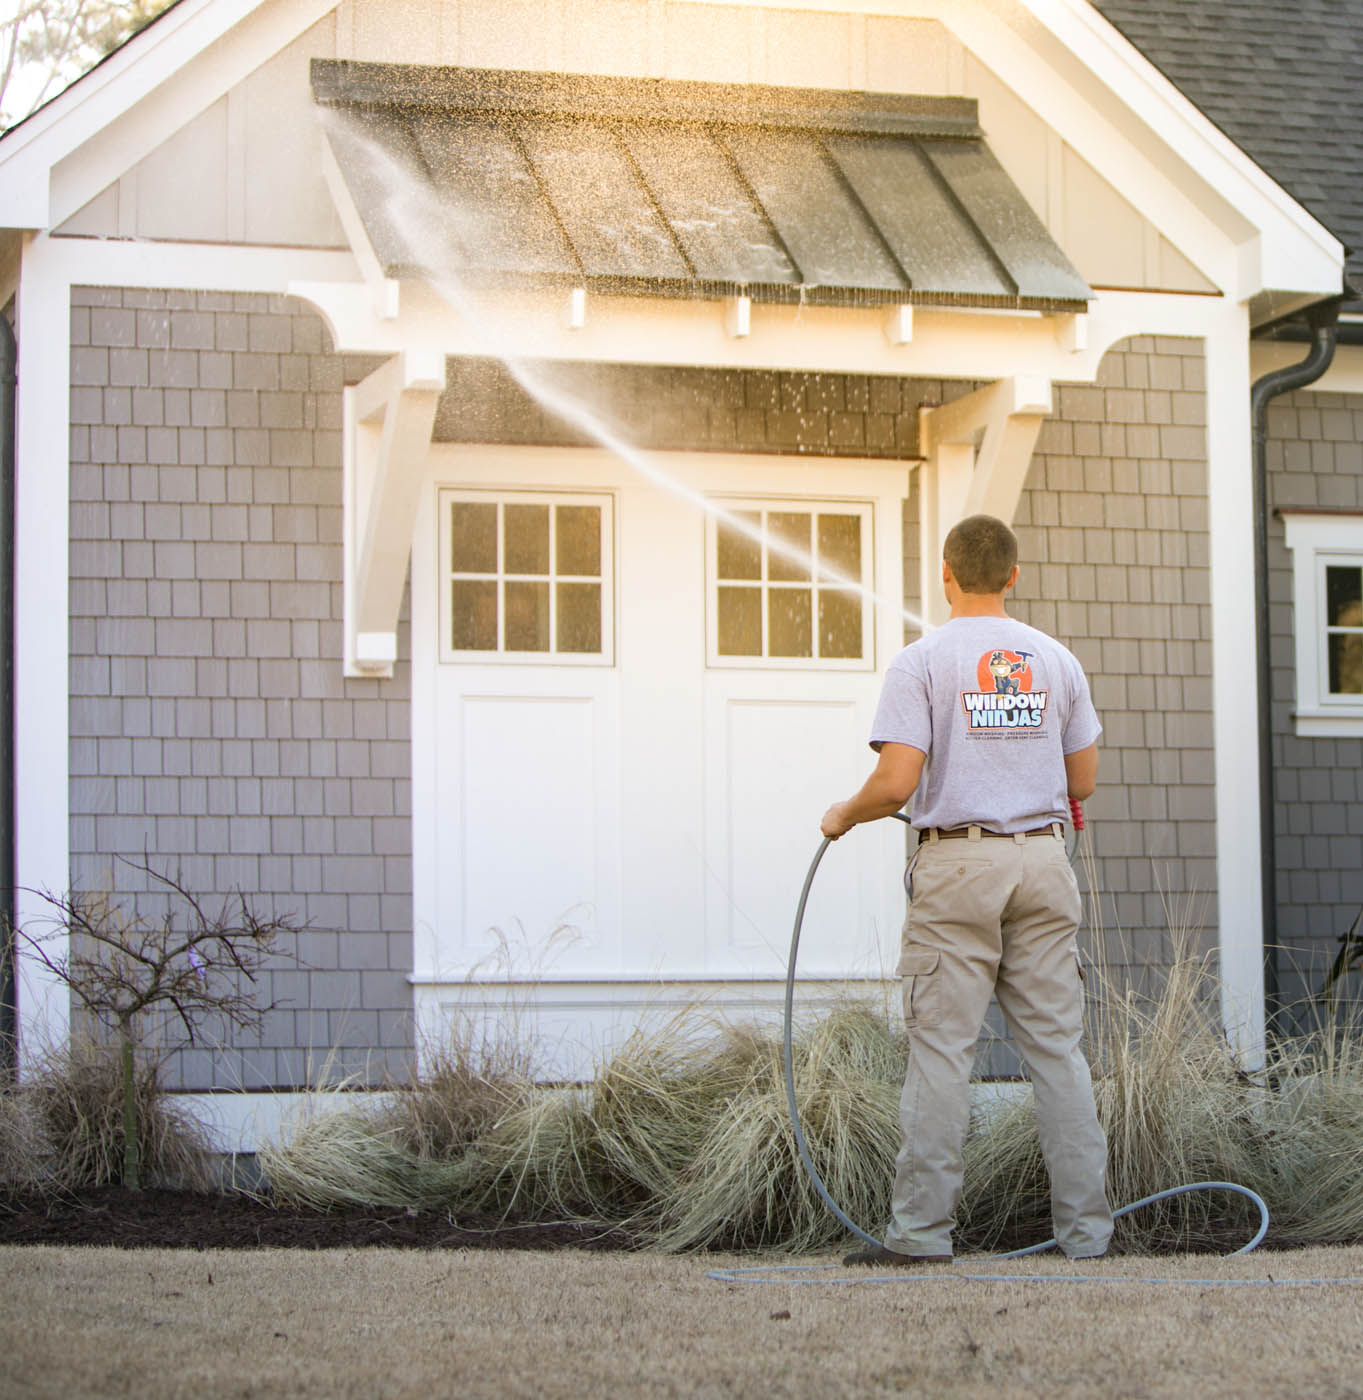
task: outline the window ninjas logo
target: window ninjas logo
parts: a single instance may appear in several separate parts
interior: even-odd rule
[[[1042,725],[1048,699],[1047,691],[1033,690],[1033,675],[1029,663],[1033,654],[996,649],[982,654],[977,669],[978,691],[962,691],[962,702],[970,732],[1000,734],[1019,731],[1038,731]]]

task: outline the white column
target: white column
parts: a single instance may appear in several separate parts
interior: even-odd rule
[[[1245,306],[1232,304],[1221,306],[1206,341],[1208,487],[1212,624],[1213,718],[1219,954],[1223,1020],[1230,1042],[1250,1068],[1262,1065],[1265,1041],[1259,786],[1258,762],[1246,760],[1245,735],[1257,732],[1257,688],[1244,682],[1265,660],[1258,658],[1252,671],[1245,667],[1245,639],[1255,637],[1255,600],[1251,561],[1254,547],[1248,314]]]
[[[25,244],[17,296],[18,376],[16,416],[16,524],[15,691],[16,920],[34,933],[49,929],[51,909],[34,891],[65,892],[69,885],[68,598],[70,288],[47,238],[41,235]],[[18,964],[20,1073],[24,1073],[46,1046],[65,1043],[71,1016],[66,986],[22,950]],[[64,953],[64,938],[46,944],[49,957]]]

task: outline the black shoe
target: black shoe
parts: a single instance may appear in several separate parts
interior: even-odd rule
[[[927,1264],[949,1264],[954,1261],[951,1254],[931,1255],[910,1255],[891,1250],[882,1245],[878,1245],[853,1252],[845,1256],[843,1260],[844,1266],[873,1266],[910,1267]]]

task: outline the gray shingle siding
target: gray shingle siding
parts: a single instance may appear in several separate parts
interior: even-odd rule
[[[281,1002],[258,1038],[213,1038],[170,1064],[171,1082],[187,1087],[292,1085],[304,1082],[309,1057],[373,1082],[404,1071],[409,1057],[411,906],[408,666],[402,661],[392,681],[348,680],[341,675],[341,361],[324,352],[320,319],[285,298],[73,289],[70,781],[72,881],[82,887],[109,881],[154,913],[157,900],[116,856],[149,859],[212,900],[241,889],[266,909],[310,922],[296,948],[303,967],[287,962],[264,978],[262,998]]]
[[[1278,943],[1283,947],[1282,990],[1286,1004],[1304,1008],[1304,1000],[1316,992],[1337,947],[1336,938],[1349,928],[1363,904],[1363,738],[1297,738],[1293,722],[1296,689],[1292,557],[1285,545],[1283,521],[1273,518],[1269,530],[1271,656],[1276,793]],[[1356,396],[1304,391],[1275,399],[1268,411],[1268,498],[1271,506],[1363,508],[1363,410]]]

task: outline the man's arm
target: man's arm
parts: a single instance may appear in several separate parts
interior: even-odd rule
[[[881,746],[877,765],[860,790],[848,800],[832,804],[821,821],[822,834],[835,840],[857,824],[889,816],[900,810],[912,796],[920,780],[926,756],[922,750],[903,744],[887,742]]]
[[[1086,800],[1095,790],[1099,764],[1098,748],[1096,743],[1085,748],[1064,756],[1068,795],[1079,801]]]

